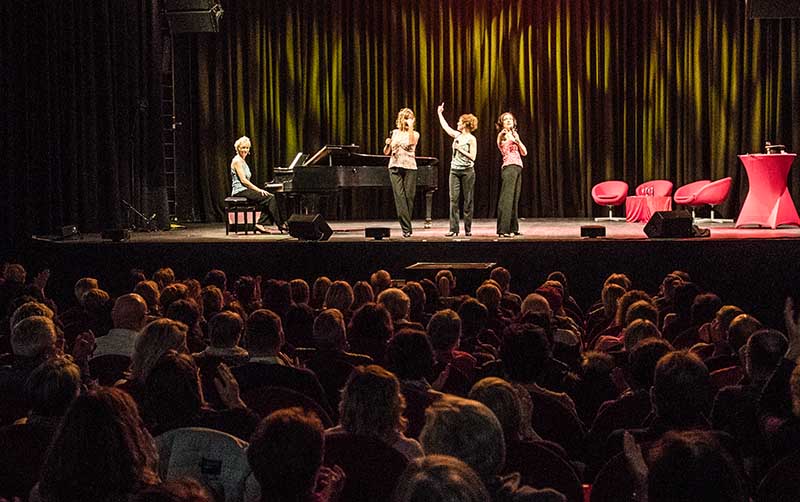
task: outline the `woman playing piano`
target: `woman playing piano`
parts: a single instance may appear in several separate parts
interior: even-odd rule
[[[286,226],[281,216],[275,196],[267,191],[258,187],[250,181],[251,171],[245,160],[251,148],[251,141],[247,136],[241,136],[234,144],[237,155],[233,157],[230,167],[230,171],[232,179],[232,196],[244,197],[255,202],[260,209],[261,213],[259,220],[255,225],[256,230],[262,233],[267,233],[265,226],[274,222],[281,232],[286,231]]]
[[[449,176],[450,213],[449,218],[449,232],[444,236],[451,237],[459,235],[459,196],[463,194],[464,229],[466,236],[471,236],[471,230],[475,173],[474,166],[477,149],[476,139],[471,132],[476,129],[478,120],[473,114],[460,115],[456,129],[450,127],[443,115],[444,103],[442,103],[437,110],[440,123],[445,132],[454,139],[453,144],[453,156]]]
[[[389,168],[390,181],[393,191],[394,199],[399,222],[405,238],[412,236],[412,215],[416,188],[417,168],[415,154],[415,150],[420,134],[414,130],[415,118],[414,112],[408,108],[402,108],[397,115],[396,129],[392,130],[389,138],[385,139],[384,155],[390,155]]]
[[[497,138],[497,145],[502,155],[501,180],[501,187],[497,213],[497,234],[501,237],[512,237],[516,235],[520,235],[518,219],[518,206],[521,190],[521,178],[522,162],[521,157],[527,155],[527,150],[517,131],[517,123],[515,118],[509,111],[500,115],[496,125],[499,132]]]

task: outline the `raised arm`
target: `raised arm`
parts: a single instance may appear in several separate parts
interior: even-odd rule
[[[458,136],[459,132],[451,127],[449,125],[443,115],[444,103],[442,103],[438,106],[437,111],[438,117],[442,128],[443,128],[448,135],[454,138]]]

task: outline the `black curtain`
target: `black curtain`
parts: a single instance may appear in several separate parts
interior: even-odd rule
[[[67,0],[61,1],[33,0],[26,2],[0,2],[0,31],[2,39],[0,66],[0,96],[3,118],[0,127],[3,149],[0,230],[11,241],[24,242],[25,236],[53,233],[62,225],[75,224],[84,232],[128,225],[128,213],[121,201],[125,200],[147,214],[162,204],[150,194],[163,194],[164,179],[161,148],[160,89],[165,36],[157,2],[150,0]]]

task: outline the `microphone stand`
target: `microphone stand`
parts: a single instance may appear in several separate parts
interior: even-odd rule
[[[151,232],[157,231],[157,226],[155,222],[156,215],[155,213],[148,218],[127,201],[123,199],[121,199],[122,204],[128,209],[129,213],[132,212],[138,216],[144,221],[144,225],[143,229],[146,231]],[[133,229],[136,230],[135,224]]]
[[[136,161],[137,155],[136,151],[140,129],[140,124],[142,116],[147,110],[149,106],[148,102],[146,98],[138,98],[132,124],[130,136],[130,150],[129,175],[130,197],[133,201],[136,190],[134,186]],[[139,216],[144,221],[145,225],[144,230],[149,232],[157,230],[156,226],[154,222],[155,214],[150,218],[146,217],[130,203],[122,199],[121,201],[128,210],[127,224],[130,230],[138,230],[136,224],[132,221],[130,212],[132,212]]]

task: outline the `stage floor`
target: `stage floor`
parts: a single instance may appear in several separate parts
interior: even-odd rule
[[[580,238],[580,226],[597,223],[588,219],[522,219],[520,237],[498,238],[494,220],[475,220],[472,237],[447,238],[448,221],[435,219],[431,228],[424,230],[422,221],[416,221],[413,237],[404,239],[396,221],[359,221],[329,222],[334,232],[329,241],[304,241],[277,232],[270,234],[225,234],[224,224],[188,225],[185,229],[159,232],[133,232],[129,241],[115,242],[101,239],[99,234],[84,235],[75,240],[56,241],[40,238],[31,239],[26,253],[32,262],[32,273],[41,268],[52,269],[54,279],[47,290],[58,297],[69,298],[76,279],[88,275],[100,278],[102,286],[114,296],[131,290],[129,272],[132,268],[143,269],[148,276],[159,267],[171,266],[179,278],[202,278],[210,268],[226,270],[231,284],[240,274],[282,279],[303,278],[310,283],[320,275],[351,281],[368,280],[371,273],[382,268],[401,280],[417,280],[434,275],[437,267],[446,268],[465,263],[493,263],[510,269],[514,291],[524,295],[532,291],[554,270],[561,270],[569,277],[571,293],[585,307],[598,299],[604,279],[614,271],[629,274],[636,288],[655,294],[664,275],[675,269],[686,270],[703,289],[719,293],[725,303],[738,305],[772,327],[781,328],[783,303],[787,295],[800,296],[800,229],[735,229],[732,224],[700,225],[711,230],[708,238],[647,238],[640,223],[602,222],[607,234],[606,238]],[[458,292],[471,294],[489,276],[486,268],[473,271],[458,270]],[[364,237],[365,227],[389,226],[392,237],[378,241]],[[426,272],[409,268],[418,263],[435,263]]]
[[[520,219],[520,235],[510,238],[500,238],[496,233],[496,220],[483,219],[473,221],[472,236],[467,238],[463,233],[463,221],[460,235],[456,237],[444,237],[449,230],[448,220],[434,220],[430,228],[424,228],[424,221],[414,221],[414,231],[412,237],[404,239],[399,225],[395,220],[344,221],[328,221],[333,233],[329,241],[347,242],[372,241],[365,237],[365,227],[386,227],[390,229],[391,236],[385,240],[403,242],[467,242],[471,241],[488,242],[518,242],[548,240],[586,240],[580,236],[580,228],[584,225],[602,225],[606,232],[605,240],[630,239],[647,239],[641,223],[613,222],[596,222],[590,219],[562,218],[545,219]],[[190,224],[182,228],[168,231],[148,232],[131,232],[130,242],[259,242],[297,241],[288,234],[281,234],[274,226],[269,228],[270,234],[239,233],[226,235],[224,224]],[[710,239],[771,239],[800,238],[800,228],[794,227],[774,229],[757,228],[753,229],[735,229],[733,223],[700,223],[698,227],[710,229]],[[63,244],[101,241],[100,234],[84,234],[80,240],[64,241]]]

